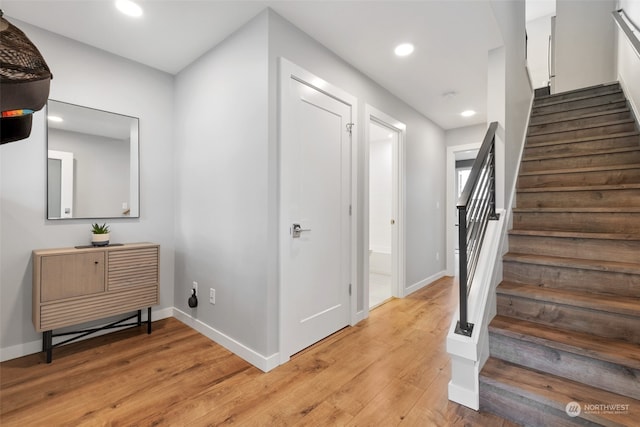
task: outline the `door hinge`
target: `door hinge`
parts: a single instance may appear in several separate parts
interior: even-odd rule
[[[352,135],[352,129],[355,124],[356,123],[347,123],[346,125],[346,129],[350,136]]]
[[[349,292],[349,296],[353,295],[352,294],[352,284],[350,283],[348,288]]]
[[[352,205],[349,205],[349,216],[353,215],[352,214]]]

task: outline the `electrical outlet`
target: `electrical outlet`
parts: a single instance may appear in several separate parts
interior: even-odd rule
[[[192,284],[192,290],[193,288],[196,292],[197,295],[198,293],[198,283],[197,281],[193,281]]]
[[[209,300],[210,304],[215,304],[215,289],[211,288],[210,289]]]

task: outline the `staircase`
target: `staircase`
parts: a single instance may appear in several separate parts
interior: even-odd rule
[[[503,259],[504,280],[497,288],[497,315],[489,326],[491,356],[480,374],[480,409],[495,413],[522,425],[541,426],[590,425],[623,426],[640,425],[640,133],[620,86],[616,83],[535,98],[517,186],[517,208],[513,208],[513,228],[509,233],[509,251]]]

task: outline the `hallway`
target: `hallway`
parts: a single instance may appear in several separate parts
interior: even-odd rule
[[[311,425],[320,426],[346,425],[413,426],[513,426],[508,422],[491,414],[481,414],[447,400],[447,384],[449,380],[449,358],[445,349],[445,338],[457,300],[452,278],[446,277],[403,299],[394,299],[372,311],[369,318],[355,327],[348,327],[294,356],[290,362],[267,373],[263,373],[173,318],[155,322],[151,336],[132,329],[69,345],[55,351],[52,365],[44,365],[42,353],[0,363],[0,423],[5,426],[74,424],[79,425],[113,424],[162,425],[210,425],[229,424],[257,426]]]

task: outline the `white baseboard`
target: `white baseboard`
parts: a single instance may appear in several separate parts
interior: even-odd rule
[[[449,381],[448,388],[448,398],[452,401],[477,411],[479,410],[479,391],[464,388],[450,382]]]
[[[0,362],[2,362],[32,354],[37,353],[42,351],[42,339],[16,345],[3,348],[0,348]],[[152,310],[152,321],[160,320],[169,317],[173,317],[173,307],[169,307],[157,310]],[[78,339],[79,341],[103,335],[115,331],[112,329],[105,329],[107,330],[98,331],[88,336]],[[143,320],[146,316],[143,310]]]
[[[280,365],[279,354],[276,353],[270,356],[264,356],[249,348],[230,337],[215,329],[208,325],[176,308],[173,308],[173,317],[207,337],[264,372],[267,372]]]
[[[446,276],[446,270],[443,270],[431,276],[417,282],[407,287],[405,290],[404,296],[406,296],[414,292],[415,292],[424,287],[431,284],[442,277]]]
[[[42,351],[42,340],[35,341],[29,342],[2,348],[0,350],[0,362],[2,362]]]
[[[626,83],[621,75],[618,75],[618,80],[627,100],[629,103],[636,120],[640,120],[640,110],[631,95],[631,92]]]

